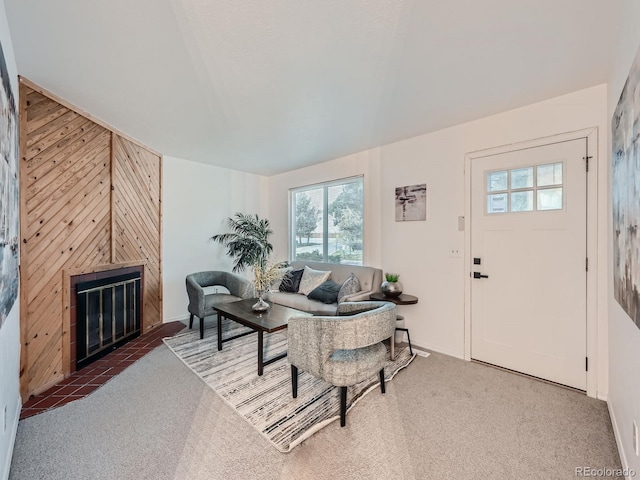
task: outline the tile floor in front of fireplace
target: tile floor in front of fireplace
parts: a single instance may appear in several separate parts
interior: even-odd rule
[[[144,356],[162,343],[163,338],[174,335],[186,327],[184,323],[177,321],[164,324],[145,334],[138,337],[84,368],[74,373],[69,377],[42,393],[29,399],[22,407],[20,419],[26,418],[84,397],[90,394],[126,368]]]

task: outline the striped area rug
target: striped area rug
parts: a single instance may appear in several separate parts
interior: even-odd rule
[[[288,452],[304,440],[339,417],[339,389],[303,372],[299,373],[298,398],[292,398],[291,388],[290,365],[285,358],[265,367],[263,376],[257,376],[257,333],[223,343],[223,351],[217,351],[217,335],[216,328],[205,329],[204,339],[200,340],[199,332],[196,328],[191,331],[164,339],[164,343],[197,375],[252,425],[281,452]],[[408,366],[416,355],[410,355],[408,347],[397,347],[395,361],[388,361],[385,367],[385,377],[387,381],[392,379],[398,371]],[[264,335],[265,360],[286,350],[287,339],[285,331]],[[348,409],[352,408],[357,401],[374,388],[379,388],[378,375],[374,374],[370,379],[348,389]],[[239,332],[244,328],[230,321],[225,321],[223,339]]]

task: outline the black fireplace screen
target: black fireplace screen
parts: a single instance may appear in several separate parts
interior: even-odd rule
[[[135,337],[140,335],[141,276],[139,272],[134,272],[104,279],[85,282],[77,284],[76,341],[76,364],[78,370]]]

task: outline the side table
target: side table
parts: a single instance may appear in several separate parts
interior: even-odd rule
[[[370,295],[370,300],[381,301],[387,301],[399,305],[409,305],[418,303],[418,297],[406,294],[402,294],[396,297],[387,297],[381,291]],[[412,347],[408,328],[396,327],[395,331],[403,331],[407,333],[408,342],[411,355],[413,355]],[[391,346],[390,347],[391,351],[390,355],[391,359],[395,359],[395,334],[394,337],[391,341]],[[396,321],[404,320],[403,316],[397,314]]]

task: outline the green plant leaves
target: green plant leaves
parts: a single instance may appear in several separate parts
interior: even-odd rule
[[[269,241],[269,237],[273,232],[267,219],[260,219],[257,214],[245,214],[238,212],[234,216],[227,219],[227,224],[231,232],[212,236],[212,240],[227,247],[227,254],[235,259],[234,264],[233,271],[236,272],[242,271],[248,267],[258,266],[262,268],[266,266],[267,259],[273,249],[272,245]]]

